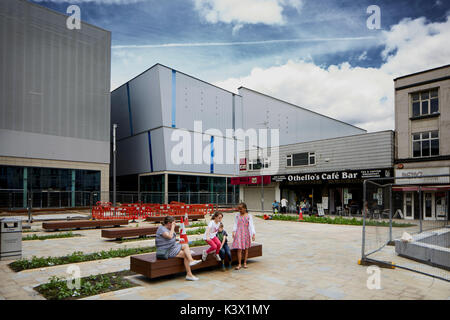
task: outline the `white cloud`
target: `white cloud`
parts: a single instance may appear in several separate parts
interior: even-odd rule
[[[326,68],[317,65],[312,62],[290,60],[284,65],[271,67],[266,69],[254,68],[249,75],[241,78],[231,78],[214,84],[233,91],[241,85],[273,96],[332,117],[351,123],[371,131],[394,129],[394,85],[393,81],[395,77],[443,65],[450,64],[450,22],[448,17],[446,22],[438,23],[426,23],[424,18],[403,20],[388,31],[384,32],[385,49],[382,54],[384,61],[380,68],[371,68],[353,67],[348,63],[343,63],[339,65],[332,65]]]
[[[199,12],[200,16],[210,23],[216,23],[220,22],[229,23],[237,25],[252,24],[262,23],[272,25],[283,25],[285,21],[283,14],[283,7],[290,7],[294,8],[298,11],[300,11],[302,6],[302,0],[193,0],[195,9]]]

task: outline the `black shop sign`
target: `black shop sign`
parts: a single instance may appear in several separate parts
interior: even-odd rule
[[[366,179],[375,178],[379,178],[392,177],[392,168],[384,168],[382,169],[349,170],[325,172],[303,173],[283,175],[276,175],[272,176],[272,181],[274,182],[291,183],[306,184],[323,183],[327,182],[332,183],[354,183],[361,182]]]

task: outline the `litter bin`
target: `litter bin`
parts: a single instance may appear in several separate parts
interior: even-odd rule
[[[4,218],[0,220],[0,260],[9,260],[20,259],[22,256],[22,222],[20,219],[12,218]]]

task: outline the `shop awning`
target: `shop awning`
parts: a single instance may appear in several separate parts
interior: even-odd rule
[[[421,191],[445,191],[450,190],[450,185],[435,185],[437,186],[393,186],[392,189],[394,191],[404,191],[408,192],[415,191],[419,191],[419,187]]]

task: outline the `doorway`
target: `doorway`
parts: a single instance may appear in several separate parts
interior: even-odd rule
[[[403,211],[405,216],[405,219],[410,219],[410,220],[414,219],[414,196],[413,192],[404,192],[404,199],[403,204],[404,202],[404,207]]]

